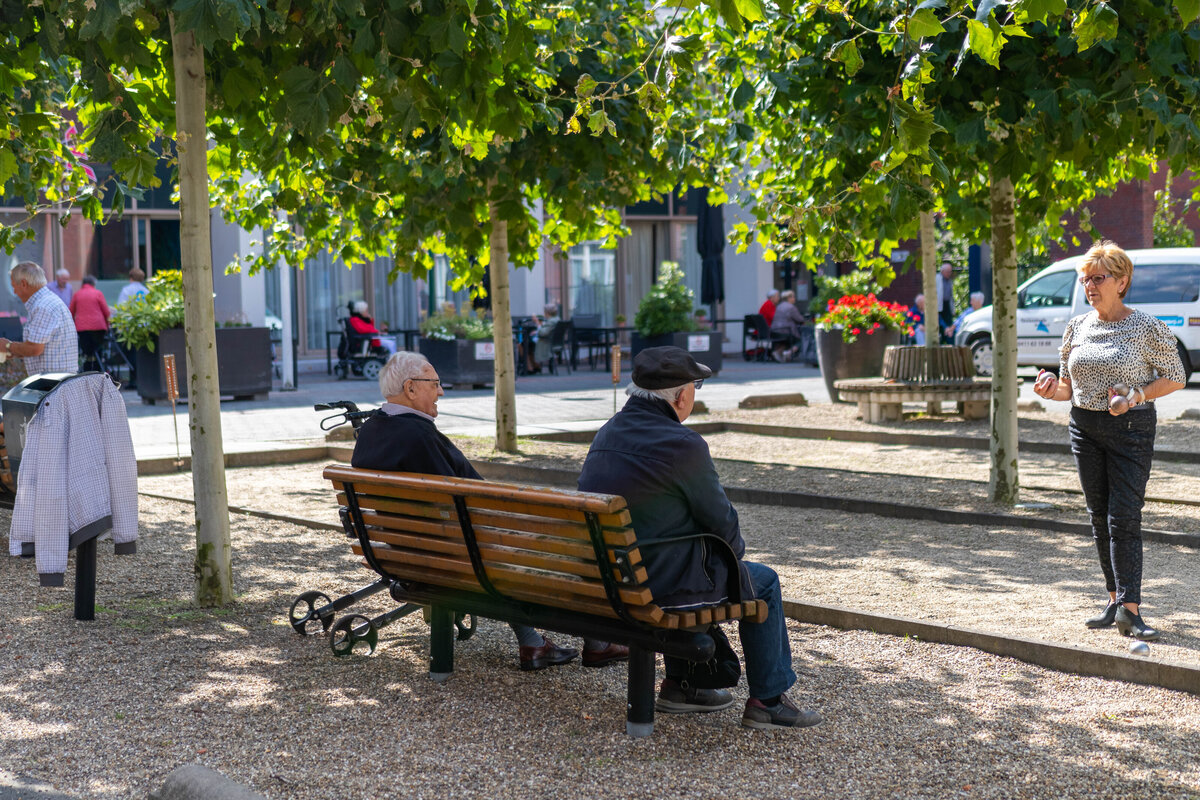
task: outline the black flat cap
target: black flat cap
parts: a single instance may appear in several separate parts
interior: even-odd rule
[[[678,347],[666,346],[642,349],[633,360],[632,380],[635,385],[645,389],[666,389],[684,385],[691,381],[708,378],[712,375],[712,369],[699,363],[686,351]]]

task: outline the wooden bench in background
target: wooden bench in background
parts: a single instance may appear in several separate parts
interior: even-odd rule
[[[991,393],[991,379],[976,377],[970,348],[950,346],[893,346],[886,349],[881,377],[837,380],[834,385],[843,400],[857,403],[863,420],[867,422],[898,421],[902,419],[903,403],[926,403],[929,414],[940,413],[941,402],[955,402],[959,413],[968,419],[987,419]]]
[[[453,671],[454,615],[459,612],[629,645],[627,732],[637,737],[653,731],[655,652],[699,661],[711,657],[715,645],[706,631],[709,625],[738,619],[765,620],[766,604],[758,599],[678,612],[659,607],[648,585],[641,550],[623,497],[438,476],[363,470],[337,465],[328,467],[323,475],[334,483],[352,548],[384,579],[395,601],[428,606],[431,629],[431,677],[442,681]],[[722,538],[710,535],[719,551],[736,558]],[[738,588],[729,597],[738,600]]]

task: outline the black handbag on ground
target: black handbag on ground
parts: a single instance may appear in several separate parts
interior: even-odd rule
[[[732,688],[738,684],[741,674],[740,662],[721,626],[714,624],[707,631],[714,641],[715,651],[712,658],[704,662],[688,662],[687,672],[681,683],[684,688],[709,689],[717,689]]]

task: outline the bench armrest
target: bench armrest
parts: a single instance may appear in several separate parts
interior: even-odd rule
[[[730,603],[742,603],[744,597],[753,593],[746,590],[751,586],[748,573],[728,542],[722,537],[713,533],[699,533],[637,542],[637,546],[642,549],[668,544],[675,544],[697,540],[711,540],[719,544],[713,549],[726,563],[729,574],[729,582],[727,592]]]

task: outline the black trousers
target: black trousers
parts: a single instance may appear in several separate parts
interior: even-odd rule
[[[84,357],[84,369],[99,370],[100,366],[96,354],[102,345],[107,335],[107,330],[90,330],[86,331],[78,331],[78,347],[80,352]]]
[[[1093,534],[1108,591],[1115,592],[1117,603],[1141,603],[1142,561],[1141,513],[1151,465],[1156,427],[1156,412],[1152,403],[1115,417],[1105,411],[1094,411],[1072,407],[1069,428],[1071,445],[1091,519]]]

